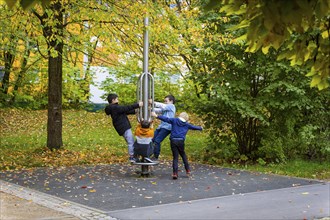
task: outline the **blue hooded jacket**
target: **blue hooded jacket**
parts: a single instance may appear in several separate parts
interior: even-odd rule
[[[157,118],[172,125],[171,136],[170,134],[170,139],[181,139],[185,140],[188,130],[202,130],[202,127],[190,124],[183,119],[181,118],[170,118],[163,116],[159,115]]]

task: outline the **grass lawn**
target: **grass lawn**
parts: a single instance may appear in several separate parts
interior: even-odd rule
[[[124,163],[128,163],[127,147],[124,139],[117,134],[112,125],[111,118],[107,117],[103,112],[97,113],[93,113],[81,110],[63,110],[63,148],[56,151],[51,151],[46,147],[47,131],[47,110],[40,110],[0,109],[1,136],[0,155],[0,170],[6,170],[53,166],[69,166],[85,164],[99,164]],[[330,179],[330,162],[322,163],[308,161],[296,160],[282,164],[263,166],[257,165],[241,166],[234,164],[218,164],[221,166],[285,175],[318,179]],[[201,162],[204,150],[207,145],[207,132],[193,131],[189,131],[187,136],[186,145],[186,151],[190,161]],[[171,154],[168,137],[162,144],[161,159],[170,160]],[[199,125],[202,123],[197,118],[191,117],[191,123]],[[136,127],[136,117],[130,117],[133,129]],[[154,127],[158,126],[159,121],[157,119]]]

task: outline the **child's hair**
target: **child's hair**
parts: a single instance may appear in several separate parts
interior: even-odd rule
[[[187,122],[189,119],[189,115],[185,112],[183,112],[179,114],[179,118],[180,117],[186,120]]]
[[[174,96],[170,94],[170,95],[165,96],[165,98],[167,98],[171,101],[172,101],[174,105],[175,101],[175,97]]]
[[[151,124],[152,123],[147,120],[143,120],[142,122],[141,120],[141,127],[144,128],[149,128]]]
[[[108,95],[107,99],[110,104],[113,102],[111,101],[115,99],[118,98],[118,95],[114,93],[112,93]]]

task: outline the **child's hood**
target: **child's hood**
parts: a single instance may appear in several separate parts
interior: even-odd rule
[[[186,124],[187,123],[185,119],[181,117],[178,117],[178,121],[177,119],[176,122],[179,126],[182,126]]]
[[[147,137],[149,137],[151,134],[153,137],[153,132],[152,128],[141,128],[141,126],[135,134],[138,136]]]
[[[150,130],[150,128],[140,128],[140,132],[142,135],[146,135]]]

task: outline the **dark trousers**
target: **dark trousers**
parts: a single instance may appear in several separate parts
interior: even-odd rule
[[[148,144],[140,144],[136,142],[138,141],[135,141],[133,147],[134,145],[134,157],[137,158],[140,156],[145,157],[150,157],[153,153],[153,147],[152,143]]]
[[[173,168],[173,173],[178,173],[178,163],[179,155],[180,155],[183,161],[184,165],[186,171],[190,169],[186,154],[184,150],[185,146],[184,140],[171,140],[170,145],[171,143],[171,147],[173,158],[172,166]]]
[[[156,129],[154,135],[153,139],[154,147],[154,154],[155,158],[158,158],[160,154],[161,148],[161,143],[171,132],[172,131],[162,128],[158,129]]]

